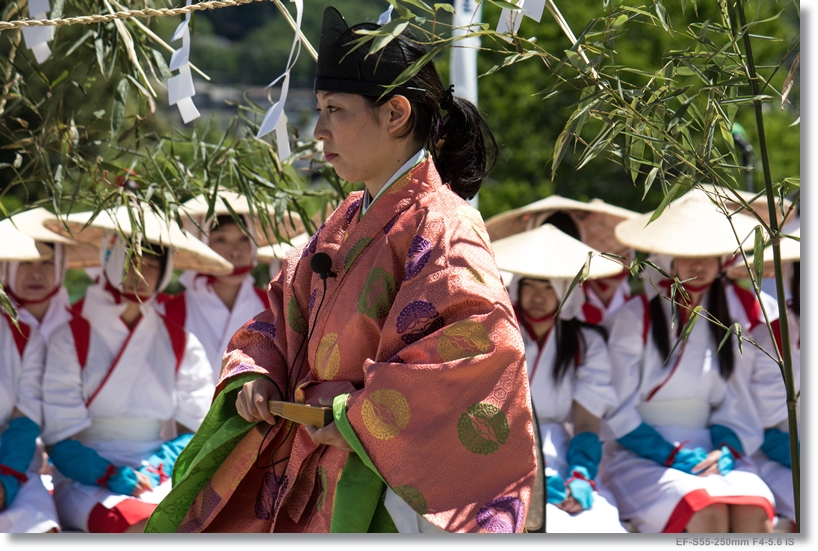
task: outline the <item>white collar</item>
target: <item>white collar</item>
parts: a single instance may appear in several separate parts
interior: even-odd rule
[[[373,199],[367,188],[365,190],[362,202],[361,212],[361,216],[365,213],[374,201],[393,183],[400,177],[416,165],[425,159],[427,152],[425,148],[421,148],[418,152],[411,157],[396,171],[379,191]]]

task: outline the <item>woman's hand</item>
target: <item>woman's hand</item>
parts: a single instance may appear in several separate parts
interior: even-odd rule
[[[351,452],[352,448],[338,429],[334,421],[320,429],[309,425],[304,425],[307,432],[312,439],[314,443],[334,446],[339,448],[344,451]],[[332,406],[333,398],[320,398],[318,403],[322,406]]]
[[[718,466],[718,461],[721,456],[721,451],[719,448],[708,453],[706,458],[693,468],[693,472],[698,476],[708,476],[714,474],[720,474]]]
[[[267,404],[268,400],[281,400],[280,392],[274,383],[268,379],[263,377],[244,384],[238,394],[236,402],[237,411],[241,417],[250,422],[264,421],[271,425],[276,425],[276,417],[269,410]]]
[[[131,496],[138,496],[144,492],[152,490],[153,486],[150,477],[143,473],[135,470],[138,481],[136,486]]]
[[[570,495],[570,490],[568,490],[569,494],[568,496],[562,503],[556,504],[556,507],[570,514],[575,514],[581,512],[583,509],[581,505],[574,497]]]

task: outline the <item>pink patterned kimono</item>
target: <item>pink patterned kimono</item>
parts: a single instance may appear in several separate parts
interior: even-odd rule
[[[306,245],[293,249],[269,289],[271,308],[252,319],[236,332],[225,355],[216,398],[237,377],[258,372],[286,389],[291,368],[296,401],[317,405],[319,398],[347,394],[344,423],[337,424],[349,441],[350,426],[358,441],[361,458],[412,509],[435,526],[451,532],[522,532],[536,473],[535,447],[523,342],[479,213],[442,182],[429,155],[386,189],[361,217],[362,192],[352,192]],[[257,424],[230,452],[191,503],[177,529],[184,532],[329,532],[336,512],[336,489],[349,454],[335,447],[314,444],[304,428],[281,419],[277,425]],[[327,252],[337,277],[327,279],[325,297],[321,278],[309,268],[313,253]],[[301,369],[302,346],[312,330]],[[224,405],[234,407],[234,395]]]

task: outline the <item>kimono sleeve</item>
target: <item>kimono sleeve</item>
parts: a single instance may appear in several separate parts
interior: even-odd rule
[[[611,377],[617,398],[617,406],[602,424],[604,439],[618,439],[634,430],[643,422],[636,408],[639,400],[639,390],[641,378],[641,368],[645,347],[643,339],[644,313],[643,301],[634,298],[621,307],[611,316],[605,319],[603,324],[608,330],[608,349],[611,365]]]
[[[29,339],[25,347],[22,359],[22,371],[15,406],[30,419],[42,427],[43,416],[42,411],[42,377],[44,368],[46,352],[46,341],[40,332],[32,327]]]
[[[228,344],[223,358],[221,374],[217,383],[216,392],[220,392],[234,376],[249,373],[259,373],[269,378],[284,392],[287,384],[287,341],[286,321],[287,309],[285,305],[284,288],[287,275],[291,273],[301,256],[302,246],[290,251],[285,259],[284,266],[275,279],[270,282],[267,293],[270,307],[255,316],[236,331]]]
[[[348,395],[346,417],[372,463],[389,486],[419,513],[447,531],[467,530],[493,517],[495,509],[504,509],[513,520],[509,531],[520,531],[534,482],[536,460],[524,346],[509,299],[482,227],[459,223],[457,218],[431,213],[410,229],[415,233],[409,252],[398,250],[396,256],[407,263],[403,273],[395,274],[402,282],[382,327],[377,358],[364,361],[364,388]]]
[[[735,348],[735,364],[733,373],[727,383],[724,400],[713,409],[710,419],[710,425],[718,424],[733,430],[742,444],[744,454],[749,456],[759,449],[763,441],[763,426],[757,405],[751,391],[751,382],[756,355],[762,353],[752,347],[745,344],[743,356],[739,354],[737,345]]]
[[[73,336],[69,324],[63,324],[52,333],[48,343],[43,381],[43,441],[48,445],[53,445],[83,430],[91,425],[91,417],[86,407],[82,392],[82,377]]]
[[[573,399],[596,417],[601,419],[611,413],[617,405],[617,396],[611,378],[611,365],[606,342],[600,334],[593,330],[583,328],[582,332],[586,346],[581,362],[576,371],[577,379]]]
[[[196,431],[207,413],[215,390],[213,370],[202,344],[194,334],[187,332],[186,346],[183,358],[176,376],[176,409],[174,414],[175,420],[191,430]]]

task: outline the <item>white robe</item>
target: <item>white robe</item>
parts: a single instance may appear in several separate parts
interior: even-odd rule
[[[717,498],[745,499],[747,503],[762,504],[768,509],[776,503],[770,490],[759,477],[756,466],[750,457],[762,444],[763,428],[749,391],[754,365],[765,360],[754,347],[744,344],[741,356],[735,338],[731,339],[735,360],[734,373],[727,382],[719,374],[717,351],[706,319],[699,319],[693,328],[684,349],[677,348],[665,367],[648,329],[646,347],[643,340],[644,312],[642,299],[634,297],[604,323],[609,330],[609,351],[613,369],[612,377],[620,403],[615,413],[603,422],[603,434],[607,435],[600,477],[615,495],[622,519],[631,521],[640,532],[657,533],[665,529],[678,504],[687,496]],[[641,457],[614,441],[635,429],[643,421],[657,430],[666,440],[675,445],[685,441],[685,448],[703,447],[707,452],[712,449],[709,427],[714,424],[726,425],[738,435],[746,455],[735,462],[735,469],[726,475],[694,476]],[[729,286],[726,291],[731,318],[744,326],[747,318],[733,288]],[[670,304],[664,299],[662,305],[670,327]],[[671,349],[675,341],[675,329],[671,328]],[[701,304],[708,303],[706,293]]]
[[[554,329],[548,335],[541,351],[527,331],[523,331],[530,384],[531,397],[538,419],[547,475],[558,473],[565,482],[569,477],[566,455],[570,441],[574,433],[571,417],[572,403],[576,401],[595,416],[601,418],[608,414],[617,404],[616,395],[611,382],[610,363],[605,342],[601,335],[594,330],[583,328],[582,333],[587,347],[581,358],[581,364],[578,369],[574,362],[559,383],[555,383],[552,375],[557,346]],[[546,533],[623,533],[628,531],[621,524],[614,497],[597,476],[595,482],[597,487],[592,507],[573,515],[561,510],[551,503],[546,503]]]
[[[243,324],[267,308],[267,304],[262,301],[254,287],[254,280],[249,274],[243,280],[232,309],[228,309],[204,278],[197,278],[195,272],[184,272],[179,280],[187,288],[184,290],[186,310],[184,330],[195,335],[204,347],[213,372],[214,385],[218,380],[221,370],[223,355],[232,336]],[[163,304],[158,307],[162,313],[167,308],[167,304]]]
[[[185,350],[179,369],[175,371],[176,359],[168,332],[160,316],[150,303],[141,306],[142,316],[132,332],[120,319],[125,304],[117,305],[102,285],[88,287],[81,314],[92,325],[85,368],[80,368],[71,327],[67,323],[54,332],[49,343],[43,380],[44,412],[43,439],[48,446],[72,437],[115,465],[139,468],[143,461],[159,450],[162,443],[176,436],[175,421],[195,431],[207,413],[215,388],[204,350],[195,336],[187,334]],[[54,496],[64,527],[87,531],[88,514],[98,502],[110,509],[128,497],[67,479],[55,469]],[[170,480],[134,499],[157,503],[170,488]],[[109,370],[130,334],[130,339],[114,370]]]
[[[44,338],[48,341],[52,332],[61,325],[69,321],[71,317],[70,309],[71,305],[68,292],[65,286],[61,286],[59,290],[50,300],[49,305],[43,317],[42,321],[37,320],[30,312],[23,307],[17,306],[20,320],[35,328],[37,328]]]
[[[42,392],[41,381],[46,351],[45,339],[36,329],[31,328],[30,337],[20,357],[12,330],[5,315],[0,314],[0,435],[7,429],[15,408],[19,410],[40,427],[42,423]],[[42,448],[37,449],[26,473],[28,481],[21,486],[15,499],[9,508],[0,513],[0,533],[46,532],[55,528],[59,529],[58,517],[53,499],[44,486],[39,474],[42,463]]]
[[[765,428],[777,427],[783,431],[789,433],[788,418],[786,403],[786,390],[782,375],[777,365],[772,360],[754,372],[751,385],[754,401],[758,406],[760,415]],[[795,522],[795,511],[792,474],[792,470],[771,459],[759,450],[753,455],[753,459],[757,464],[761,477],[770,488],[776,498],[776,512],[779,517]],[[788,310],[788,322],[795,394],[800,393],[800,320],[792,310]],[[757,326],[752,334],[756,342],[775,356],[773,341],[766,326]],[[796,417],[800,423],[800,398],[796,407]]]
[[[631,296],[631,290],[629,281],[626,277],[616,288],[607,307],[603,302],[596,294],[591,285],[586,284],[582,286],[586,302],[590,304],[599,310],[602,316],[603,321],[611,315],[629,300]]]

